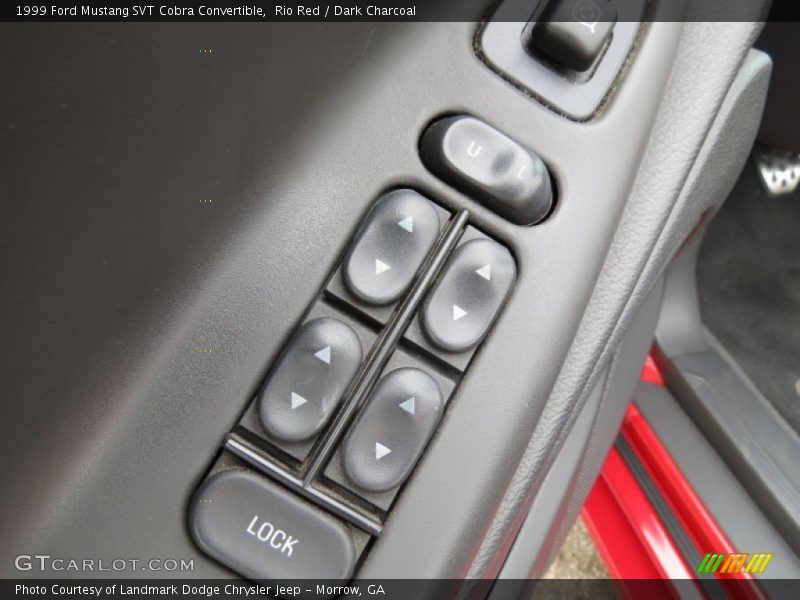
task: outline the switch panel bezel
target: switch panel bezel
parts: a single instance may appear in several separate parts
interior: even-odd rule
[[[372,539],[380,536],[392,506],[405,485],[408,475],[394,488],[383,492],[374,492],[360,488],[348,478],[342,464],[343,443],[369,401],[378,382],[388,373],[399,368],[414,367],[431,376],[441,391],[444,415],[466,367],[463,359],[456,368],[442,357],[442,351],[432,347],[425,348],[406,335],[409,327],[415,320],[424,300],[435,288],[447,262],[457,247],[470,240],[487,236],[468,224],[469,214],[465,209],[453,214],[443,208],[426,194],[421,194],[433,203],[439,217],[439,234],[432,248],[424,259],[407,292],[398,300],[388,306],[369,305],[351,293],[342,280],[341,269],[345,254],[292,332],[293,337],[307,322],[323,317],[334,317],[353,328],[362,346],[362,363],[328,422],[314,438],[301,442],[286,442],[269,434],[259,420],[258,405],[260,394],[291,342],[287,341],[234,428],[225,438],[221,452],[205,479],[224,468],[246,468],[265,476],[319,508],[330,513],[358,533],[360,556],[370,544],[363,542],[363,536]],[[433,432],[423,448],[427,448],[437,435],[435,425]],[[379,195],[370,210],[388,193],[390,189]],[[467,353],[467,364],[477,348]]]

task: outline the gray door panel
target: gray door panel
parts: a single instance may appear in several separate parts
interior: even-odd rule
[[[755,133],[769,71],[768,58],[747,53],[759,29],[758,23],[650,23],[643,27],[632,59],[599,114],[587,122],[573,122],[522,93],[486,67],[474,53],[475,23],[57,25],[4,27],[0,48],[17,59],[2,64],[0,157],[2,161],[0,238],[3,284],[0,307],[4,339],[0,376],[3,383],[0,574],[12,577],[15,554],[43,552],[56,556],[193,558],[195,577],[234,576],[195,548],[186,530],[186,503],[306,308],[337,264],[360,221],[381,191],[400,185],[418,189],[451,211],[467,208],[473,225],[510,247],[518,264],[518,280],[500,318],[473,360],[451,401],[440,426],[359,571],[361,577],[496,577],[539,490],[570,432],[624,337],[651,292],[664,264],[690,232],[706,205],[697,201],[693,166],[717,165],[727,177]],[[418,139],[432,118],[449,113],[473,114],[540,154],[551,169],[558,191],[555,212],[536,227],[515,226],[433,176],[418,158]],[[546,533],[555,540],[576,517],[572,492],[563,494]],[[639,360],[654,325],[644,309],[632,359]],[[717,146],[720,107],[742,136]],[[611,435],[616,420],[610,418],[600,434],[586,427],[574,447]],[[572,464],[584,493],[597,471]],[[631,390],[637,369],[627,366],[618,389]],[[604,399],[586,405],[602,414]],[[719,150],[728,161],[705,160]]]

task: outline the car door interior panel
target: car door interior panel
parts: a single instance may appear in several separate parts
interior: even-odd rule
[[[192,560],[199,579],[453,579],[480,596],[507,597],[481,580],[540,578],[556,556],[592,489],[632,401],[693,441],[700,434],[664,401],[638,382],[654,338],[676,381],[704,368],[686,357],[708,350],[698,315],[682,309],[704,225],[732,191],[756,138],[770,80],[771,59],[753,46],[761,30],[765,3],[741,0],[726,3],[738,20],[722,23],[712,1],[550,0],[469,1],[463,8],[475,17],[463,22],[125,23],[15,24],[0,35],[0,48],[19,59],[4,63],[0,113],[11,126],[0,135],[6,217],[1,220],[4,412],[0,424],[5,461],[0,489],[2,556],[40,547],[55,556],[172,556]],[[762,541],[782,534],[798,554],[796,519],[777,500],[769,519],[785,520],[793,535],[762,529]],[[696,442],[709,469],[727,455]],[[744,498],[726,470],[726,493]],[[796,561],[783,558],[781,573],[800,572]],[[22,576],[5,560],[0,571],[7,578]],[[752,479],[748,493],[774,488]],[[186,54],[186,49],[207,46],[215,52]],[[743,498],[742,511],[758,512]]]

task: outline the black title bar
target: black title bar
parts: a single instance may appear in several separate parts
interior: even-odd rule
[[[231,4],[218,0],[182,1],[150,3],[145,0],[133,3],[87,2],[64,0],[30,1],[19,0],[0,5],[0,21],[13,22],[221,22],[314,22],[395,21],[480,21],[484,20],[527,21],[542,2],[555,0],[410,0],[304,0],[299,2],[291,0],[267,2],[252,0]],[[759,8],[766,5],[760,0],[702,0],[706,9],[701,16],[685,10],[686,3],[682,0],[664,0],[654,3],[643,0],[610,0],[616,7],[620,20],[667,20],[674,21],[693,20],[730,22],[759,20],[782,21],[800,21],[800,2],[789,0],[775,0],[768,16]],[[640,10],[627,10],[627,5],[644,2],[650,6],[642,19]],[[609,0],[575,0],[589,4]]]

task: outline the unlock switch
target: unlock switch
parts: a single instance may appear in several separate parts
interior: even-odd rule
[[[431,171],[454,186],[471,195],[507,219],[518,224],[533,224],[543,219],[551,210],[553,195],[548,170],[539,156],[478,119],[466,115],[442,119],[434,123],[424,132],[420,144],[420,151],[423,161]]]
[[[473,239],[460,246],[454,253],[436,287],[428,297],[423,307],[421,315],[424,331],[433,343],[445,351],[462,352],[472,349],[482,341],[506,298],[516,278],[516,265],[510,253],[505,247],[490,239]]]

